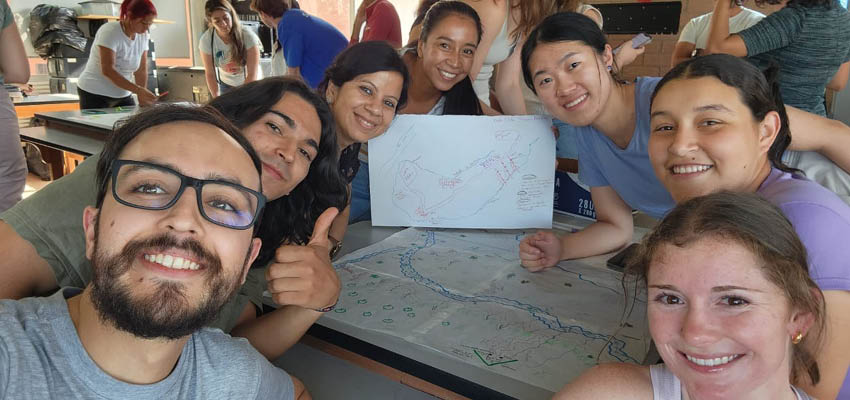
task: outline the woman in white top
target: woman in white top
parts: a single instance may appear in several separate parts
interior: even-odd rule
[[[676,207],[644,240],[631,260],[624,282],[645,283],[650,334],[665,364],[642,366],[627,364],[605,364],[594,367],[569,384],[557,395],[555,399],[757,399],[798,400],[811,399],[806,393],[792,385],[818,381],[820,375],[816,358],[825,315],[821,292],[809,276],[806,251],[791,224],[778,208],[754,194],[721,192],[692,199]]]
[[[259,48],[260,42],[258,37],[252,32],[241,25],[235,10],[228,0],[208,0],[205,4],[205,16],[210,29],[203,33],[200,39],[199,46],[205,71],[206,82],[212,97],[216,97],[239,85],[258,80],[260,53]]]
[[[101,108],[136,105],[131,95],[135,93],[141,106],[151,105],[158,100],[157,96],[147,89],[147,50],[149,46],[149,29],[158,12],[150,0],[124,0],[120,9],[120,19],[103,25],[96,33],[90,57],[78,81],[78,89],[81,109]]]
[[[492,88],[502,113],[509,115],[519,115],[528,113],[521,82],[521,66],[519,55],[525,37],[546,16],[562,11],[573,11],[583,13],[602,26],[602,15],[598,10],[577,0],[558,1],[554,0],[463,0],[474,8],[481,18],[484,32],[470,73],[476,93],[482,102],[490,107],[491,78],[495,77]]]

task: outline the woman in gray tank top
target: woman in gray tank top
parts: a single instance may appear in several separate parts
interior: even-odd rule
[[[555,399],[616,398],[669,400],[686,399],[811,399],[806,393],[792,385],[805,382],[817,383],[820,377],[815,355],[819,346],[825,316],[821,292],[808,275],[806,251],[791,224],[777,207],[754,194],[722,192],[692,199],[677,206],[643,241],[629,261],[624,283],[641,285],[647,295],[647,313],[652,338],[664,363],[649,367],[626,364],[602,364],[590,370],[565,387]]]

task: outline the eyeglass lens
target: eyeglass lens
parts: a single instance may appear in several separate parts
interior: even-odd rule
[[[136,164],[123,164],[117,173],[115,193],[121,200],[140,207],[158,209],[166,208],[180,191],[181,185],[181,177],[170,171],[149,166]],[[254,194],[235,186],[222,183],[206,182],[200,189],[200,194],[201,214],[210,221],[231,227],[245,227],[252,223],[257,210],[258,200]]]

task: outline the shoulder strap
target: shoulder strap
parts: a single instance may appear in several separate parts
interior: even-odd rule
[[[211,53],[213,60],[213,65],[215,73],[217,83],[221,83],[217,63],[217,58],[215,52],[214,45],[214,41],[216,33],[214,28],[210,28],[210,41]]]

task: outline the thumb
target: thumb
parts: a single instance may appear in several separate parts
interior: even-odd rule
[[[330,228],[335,218],[340,211],[336,208],[332,207],[325,210],[318,218],[315,224],[312,236],[308,245],[318,244],[319,245],[327,246],[328,242],[328,237]]]

